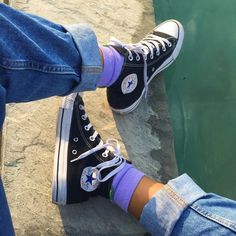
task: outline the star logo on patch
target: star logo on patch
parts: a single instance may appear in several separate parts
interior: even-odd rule
[[[128,84],[127,88],[130,88],[132,86],[133,82],[133,80],[129,81],[128,80]]]
[[[85,168],[84,167],[83,173],[82,171],[80,182],[81,188],[87,192],[91,192],[95,190],[99,185],[100,183],[97,178],[99,174],[98,170],[90,166]]]
[[[93,173],[89,175],[86,175],[87,178],[86,183],[90,183],[92,186],[92,182],[97,179],[93,177]]]
[[[137,74],[131,74],[127,76],[123,79],[121,86],[121,89],[123,94],[128,94],[134,91],[137,86],[138,82],[138,79]]]

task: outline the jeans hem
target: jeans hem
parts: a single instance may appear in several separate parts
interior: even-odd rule
[[[96,35],[95,34],[89,26],[85,24],[76,24],[74,25],[64,26],[65,28],[72,36],[76,46],[81,56],[82,61],[81,70],[81,81],[79,85],[74,89],[74,92],[82,91],[87,90],[95,90],[97,86],[97,84],[101,76],[101,74],[103,69],[101,60],[100,56],[99,47],[97,41]]]

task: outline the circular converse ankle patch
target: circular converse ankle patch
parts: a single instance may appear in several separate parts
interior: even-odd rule
[[[131,93],[136,88],[138,83],[138,79],[137,74],[131,74],[127,76],[126,76],[122,82],[121,87],[122,93],[125,94]]]
[[[80,182],[81,188],[87,192],[91,192],[95,190],[99,185],[100,182],[97,179],[98,174],[99,176],[98,170],[93,168],[94,167],[86,167],[83,171],[82,173]]]

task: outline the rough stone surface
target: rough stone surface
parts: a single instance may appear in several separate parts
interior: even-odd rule
[[[51,192],[52,172],[55,138],[55,131],[58,107],[61,102],[61,98],[50,98],[44,100],[23,104],[12,104],[8,106],[7,117],[3,133],[2,162],[2,174],[11,211],[14,225],[17,235],[80,235],[84,236],[95,235],[147,235],[142,227],[130,216],[125,214],[119,209],[102,198],[94,199],[78,205],[59,207],[51,203]],[[143,101],[136,111],[126,116],[117,115],[112,113],[107,103],[104,89],[99,89],[95,92],[84,92],[84,98],[87,112],[92,122],[104,139],[115,137],[121,142],[124,155],[132,161],[140,169],[154,178],[164,182],[177,175],[176,163],[173,148],[173,141],[163,80],[159,78],[152,82],[147,99]],[[79,22],[89,22],[93,27],[101,44],[107,42],[112,35],[126,42],[136,42],[154,27],[152,0],[122,0],[118,1],[112,0],[90,0],[86,1],[78,0],[17,0],[12,3],[16,8],[45,17],[58,23],[67,24]]]

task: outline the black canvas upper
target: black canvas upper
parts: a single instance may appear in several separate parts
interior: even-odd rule
[[[100,134],[96,137],[95,141],[92,141],[88,138],[93,135],[94,131],[95,131],[93,127],[88,131],[83,128],[90,123],[89,118],[84,120],[80,117],[85,114],[85,110],[80,110],[80,105],[84,106],[82,99],[78,94],[74,103],[70,134],[68,151],[67,172],[67,204],[72,203],[76,203],[87,200],[91,196],[101,195],[109,199],[109,193],[111,186],[112,178],[105,182],[100,184],[96,191],[91,192],[87,192],[82,189],[80,185],[80,181],[82,172],[85,167],[92,166],[94,167],[103,162],[113,159],[114,157],[113,153],[109,152],[107,157],[103,157],[102,154],[105,150],[105,148],[83,159],[74,162],[70,162],[83,153],[95,147],[100,143],[101,139]],[[110,168],[103,171],[101,175],[105,175],[114,169]],[[73,154],[73,150],[77,150],[77,154]]]

